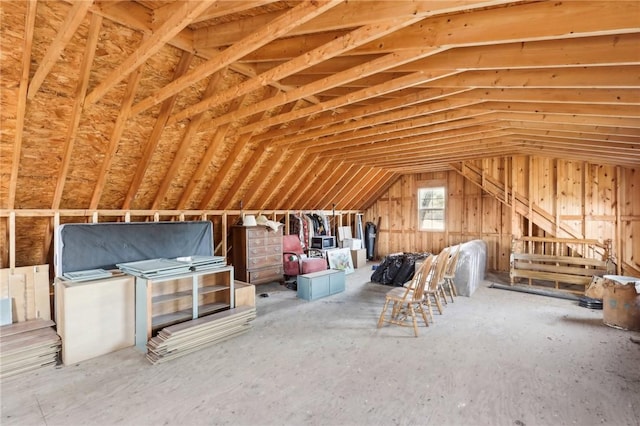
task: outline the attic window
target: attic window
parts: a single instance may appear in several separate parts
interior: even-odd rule
[[[443,231],[445,228],[445,186],[436,186],[432,187],[418,188],[418,218],[419,230],[426,231]]]

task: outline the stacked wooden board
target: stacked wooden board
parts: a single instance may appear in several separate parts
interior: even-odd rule
[[[52,327],[55,323],[51,320],[35,319],[0,327],[0,378],[8,377],[16,374],[50,365],[56,364],[61,346],[61,340]]]
[[[147,359],[154,364],[170,360],[201,349],[207,346],[249,331],[251,322],[256,316],[256,307],[242,306],[164,328],[155,336],[148,340],[147,347]]]

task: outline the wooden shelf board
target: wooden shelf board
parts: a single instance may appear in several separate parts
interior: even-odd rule
[[[152,329],[156,330],[175,324],[192,319],[192,308],[181,310],[166,314],[156,316],[152,318]],[[198,306],[198,311],[199,317],[230,308],[230,305],[225,303],[211,303]]]

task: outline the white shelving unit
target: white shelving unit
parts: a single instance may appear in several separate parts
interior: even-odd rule
[[[235,307],[234,294],[234,266],[225,266],[213,269],[151,278],[135,276],[136,307],[135,314],[135,342],[137,349],[146,350],[147,341],[159,330],[168,326]]]

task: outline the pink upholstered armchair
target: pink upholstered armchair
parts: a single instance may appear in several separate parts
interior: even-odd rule
[[[327,262],[324,257],[312,257],[305,254],[298,235],[283,235],[283,268],[286,282],[294,282],[297,275],[320,271],[328,269]]]

